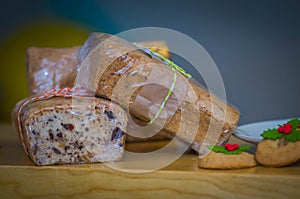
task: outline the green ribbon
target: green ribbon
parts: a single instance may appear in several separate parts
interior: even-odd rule
[[[170,88],[169,87],[168,92],[165,98],[160,106],[158,111],[156,114],[147,124],[151,124],[158,118],[162,111],[166,103],[170,97],[175,87],[176,82],[177,80],[177,76],[176,71],[180,73],[189,79],[192,77],[189,73],[188,73],[182,68],[167,58],[160,54],[156,52],[142,46],[138,44],[134,43],[138,48],[142,50],[146,53],[157,58],[164,63],[171,67],[173,72],[172,84]]]

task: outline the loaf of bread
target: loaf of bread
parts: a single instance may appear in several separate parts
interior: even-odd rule
[[[158,111],[158,107],[165,99],[173,83],[173,79],[175,75],[177,77],[172,94],[165,103],[164,110],[153,123],[160,127],[170,135],[177,136],[182,140],[188,143],[192,143],[192,148],[199,152],[202,143],[207,136],[217,140],[217,144],[221,144],[228,140],[239,120],[239,111],[233,107],[223,102],[201,87],[191,82],[178,71],[174,72],[171,67],[159,61],[130,43],[120,38],[106,34],[97,33],[93,33],[78,52],[80,66],[80,70],[77,76],[76,83],[91,90],[95,90],[97,95],[111,100],[119,104],[130,112],[133,116],[146,124],[153,118]],[[209,139],[208,144],[215,144],[214,141]]]
[[[19,129],[20,136],[25,150],[35,164],[40,165],[65,164],[86,163],[116,161],[121,159],[124,149],[127,120],[126,114],[122,108],[115,104],[103,99],[92,97],[85,98],[81,97],[72,98],[68,97],[53,97],[48,99],[34,100],[30,98],[22,101],[16,105],[13,116]]]
[[[81,46],[74,46],[76,47],[64,48],[47,48],[31,47],[27,49],[26,65],[27,71],[27,79],[28,83],[29,95],[42,94],[45,90],[56,89],[67,87],[73,87],[77,72],[78,63],[77,52]],[[162,54],[167,57],[170,57],[167,44],[162,41],[149,41],[147,42],[140,42],[139,44],[158,52]]]
[[[76,55],[79,47],[75,47],[67,48],[44,48],[32,47],[27,49],[26,65],[28,86],[29,91],[29,95],[42,94],[45,90],[56,89],[67,87],[73,87],[74,83],[77,73],[77,68],[78,60]]]

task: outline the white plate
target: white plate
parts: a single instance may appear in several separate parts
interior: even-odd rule
[[[238,138],[239,138],[247,142],[253,143],[256,144],[262,140],[261,134],[266,130],[270,128],[270,129],[274,128],[278,128],[278,124],[279,125],[283,124],[292,119],[284,119],[280,120],[264,121],[260,122],[252,123],[240,126],[238,126],[235,130],[233,134]]]

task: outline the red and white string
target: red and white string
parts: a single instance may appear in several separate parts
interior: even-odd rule
[[[22,102],[22,103],[19,108],[17,115],[18,128],[19,132],[20,138],[22,142],[23,147],[26,154],[29,155],[29,153],[25,143],[23,133],[21,121],[21,114],[22,110],[27,104],[32,103],[36,101],[42,100],[49,99],[53,97],[74,97],[76,96],[81,97],[88,96],[92,96],[91,93],[81,87],[77,87],[69,88],[71,87],[68,87],[60,89],[56,89],[46,90],[43,94],[33,97],[29,98]]]

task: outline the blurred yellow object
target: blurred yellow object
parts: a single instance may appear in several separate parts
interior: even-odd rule
[[[143,47],[148,48],[151,50],[156,52],[169,59],[170,59],[171,54],[170,56],[169,48],[166,42],[164,41],[146,41],[142,42],[139,42],[137,43],[143,46]]]
[[[88,36],[89,35],[89,31],[73,24],[69,22],[54,20],[45,20],[25,26],[12,33],[8,38],[2,38],[0,49],[1,70],[0,75],[1,75],[0,82],[0,120],[1,122],[10,120],[10,113],[15,104],[20,100],[28,96],[26,77],[26,69],[25,65],[26,49],[31,46],[46,47],[68,47],[78,45],[82,45]]]

